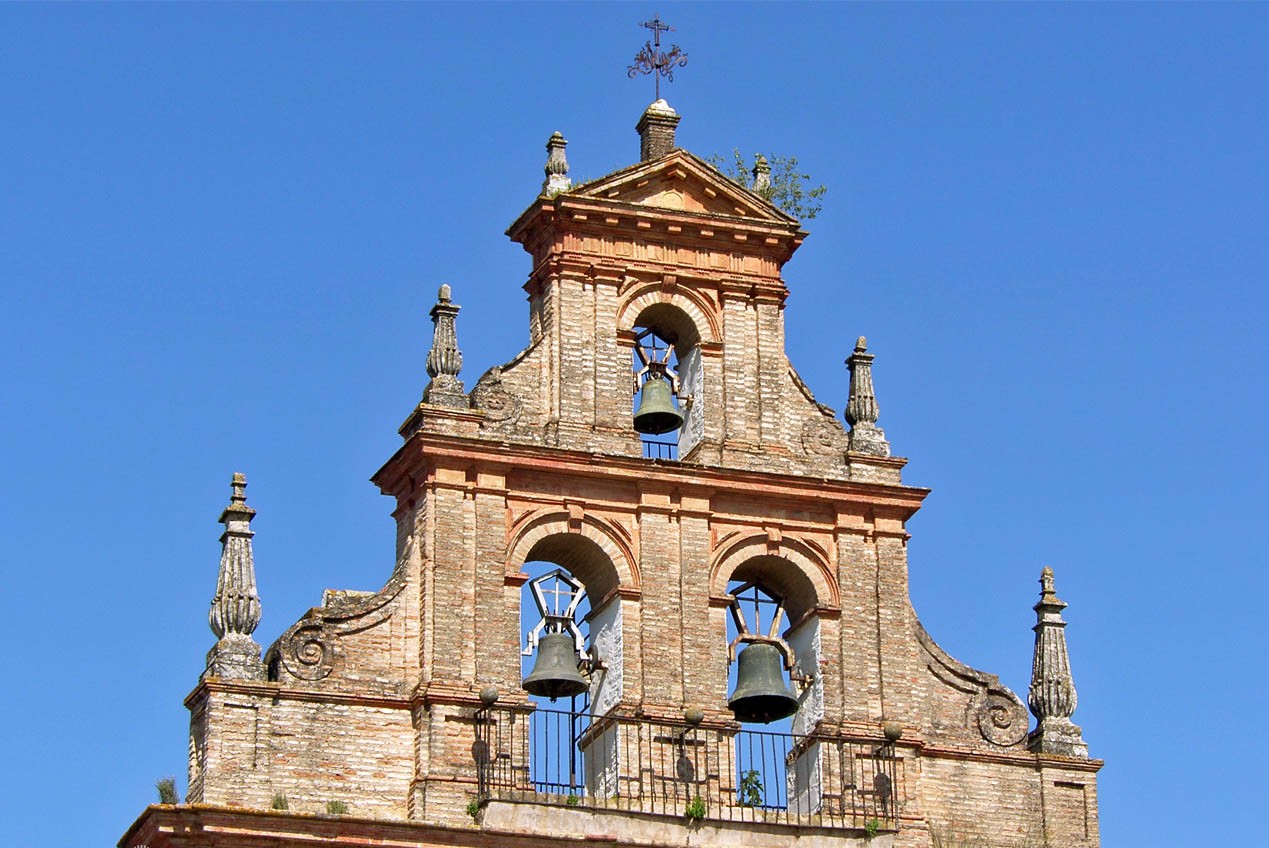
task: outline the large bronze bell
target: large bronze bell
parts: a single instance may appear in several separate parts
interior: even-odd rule
[[[651,376],[642,386],[639,408],[634,416],[634,427],[637,432],[653,435],[658,435],[679,429],[685,420],[673,403],[673,392],[670,383],[661,376]]]
[[[767,723],[792,715],[798,709],[798,700],[785,683],[782,672],[782,654],[779,648],[769,643],[755,642],[748,645],[739,653],[736,686],[728,703],[737,720],[743,723]]]
[[[537,649],[537,656],[532,672],[522,681],[523,688],[532,695],[544,696],[554,700],[559,697],[569,697],[580,694],[588,689],[588,684],[579,672],[577,655],[573,636],[567,633],[546,633],[539,638]]]

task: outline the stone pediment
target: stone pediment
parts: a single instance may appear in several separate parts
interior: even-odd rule
[[[681,212],[746,219],[785,226],[798,223],[794,219],[758,195],[734,183],[715,168],[691,153],[678,149],[660,158],[628,167],[569,192],[570,196],[610,200]]]

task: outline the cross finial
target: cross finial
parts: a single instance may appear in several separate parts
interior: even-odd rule
[[[676,29],[661,21],[658,14],[652,19],[639,24],[653,33],[653,40],[645,42],[644,48],[636,54],[633,64],[628,67],[628,77],[633,78],[639,74],[653,74],[655,82],[655,99],[660,101],[659,82],[661,76],[665,76],[668,82],[673,82],[673,68],[687,65],[688,57],[677,44],[671,46],[669,52],[663,52],[661,48],[661,34]]]

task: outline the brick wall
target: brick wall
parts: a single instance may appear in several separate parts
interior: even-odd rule
[[[879,740],[884,722],[901,724],[903,825],[894,844],[929,846],[935,837],[978,839],[986,846],[1096,845],[1096,763],[1027,754],[1025,708],[996,678],[949,658],[920,626],[908,598],[906,524],[927,492],[901,485],[902,459],[847,454],[845,429],[800,380],[784,353],[782,266],[802,239],[797,227],[677,153],[621,172],[577,194],[538,200],[509,231],[529,251],[530,347],[476,382],[470,411],[420,406],[402,430],[408,441],[374,478],[396,504],[398,562],[387,587],[374,595],[332,595],[269,649],[270,682],[205,681],[191,697],[191,800],[265,808],[279,791],[298,809],[320,811],[327,800],[342,800],[356,813],[473,828],[464,808],[475,792],[473,713],[482,687],[496,687],[502,704],[527,704],[520,686],[520,609],[525,560],[547,558],[585,581],[595,606],[619,605],[620,682],[612,696],[623,709],[670,717],[697,706],[712,724],[727,723],[726,603],[729,578],[759,579],[785,597],[799,645],[816,645],[816,716],[824,730]],[[633,327],[646,323],[701,351],[703,429],[699,446],[682,463],[646,462],[631,424]]]

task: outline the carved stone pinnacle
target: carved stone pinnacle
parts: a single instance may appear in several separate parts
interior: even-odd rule
[[[755,193],[764,194],[770,191],[771,187],[771,181],[770,177],[771,171],[770,165],[764,155],[758,153],[752,171],[753,180],[751,188]]]
[[[250,524],[255,515],[255,510],[246,505],[246,476],[241,473],[234,473],[231,482],[231,501],[221,514],[220,522],[226,527],[221,537],[222,549],[216,592],[212,600],[208,623],[219,641],[208,654],[206,676],[257,680],[263,678],[264,670],[260,658],[260,647],[251,636],[261,620],[262,610],[257,592]]]
[[[1027,702],[1037,721],[1037,728],[1029,735],[1028,746],[1031,751],[1087,758],[1087,747],[1082,738],[1082,730],[1069,719],[1077,705],[1077,697],[1070,666],[1062,610],[1068,605],[1056,596],[1053,570],[1047,566],[1041,571],[1041,598],[1034,608],[1037,614],[1037,623],[1034,627],[1035,637],[1032,678]]]
[[[845,361],[850,373],[849,395],[844,417],[851,426],[849,437],[849,448],[850,452],[879,456],[889,456],[890,448],[883,430],[875,425],[879,416],[879,409],[874,390],[871,371],[874,355],[867,353],[867,339],[863,336],[859,336],[854,351]]]
[[[423,403],[466,409],[468,402],[463,385],[457,378],[463,361],[458,345],[456,330],[456,317],[461,307],[452,303],[451,287],[446,283],[438,290],[438,301],[429,313],[434,325],[434,334],[432,346],[426,361],[426,370],[431,379],[423,394]]]
[[[542,189],[544,193],[553,195],[570,189],[572,184],[568,176],[569,167],[565,154],[565,149],[568,143],[560,132],[556,131],[551,135],[546,145],[548,156],[544,169],[546,176]]]

